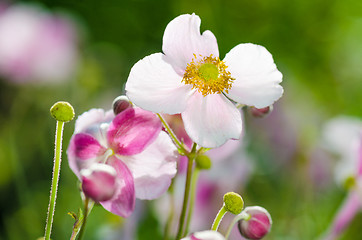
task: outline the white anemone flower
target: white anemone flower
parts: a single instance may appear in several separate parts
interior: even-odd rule
[[[143,109],[158,113],[176,114],[181,113],[186,131],[192,140],[201,146],[211,148],[222,145],[229,139],[239,139],[242,129],[242,121],[240,112],[234,104],[238,103],[259,108],[263,108],[271,105],[283,95],[283,89],[279,84],[282,80],[282,75],[278,70],[271,55],[264,47],[249,43],[237,45],[227,53],[224,59],[220,61],[217,41],[212,32],[206,31],[201,34],[200,29],[201,20],[196,14],[185,14],[177,17],[168,24],[164,32],[162,49],[163,53],[156,53],[148,56],[137,62],[132,68],[126,84],[127,95],[132,102]]]

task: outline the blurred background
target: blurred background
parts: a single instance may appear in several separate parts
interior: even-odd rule
[[[70,101],[78,115],[92,108],[110,108],[114,98],[124,93],[124,85],[132,66],[140,59],[150,54],[161,51],[163,33],[167,23],[182,13],[196,13],[202,20],[201,31],[211,30],[217,37],[221,59],[236,44],[249,42],[265,46],[273,55],[276,64],[283,75],[284,96],[274,106],[274,110],[264,118],[256,118],[245,110],[245,133],[242,149],[235,152],[233,158],[240,158],[245,167],[231,176],[227,175],[214,181],[233,186],[233,190],[243,196],[246,205],[259,205],[267,208],[273,219],[273,229],[265,239],[317,239],[327,231],[339,208],[351,190],[346,179],[338,178],[338,169],[342,169],[340,162],[344,155],[333,151],[325,145],[325,127],[330,120],[343,115],[351,117],[360,124],[362,114],[362,1],[356,0],[337,1],[309,0],[304,1],[276,0],[272,1],[262,0],[247,1],[243,0],[123,0],[76,0],[10,1],[0,0],[0,239],[35,239],[43,235],[48,204],[53,158],[55,123],[49,113],[50,107],[59,100]],[[105,211],[102,207],[94,207],[88,222],[85,239],[162,239],[163,224],[161,220],[167,212],[161,211],[154,200],[136,204],[138,209],[129,222]],[[52,235],[52,239],[69,239],[74,221],[67,212],[76,212],[82,205],[76,178],[68,166],[66,151],[70,137],[74,130],[74,121],[65,125],[62,168]],[[359,211],[338,239],[361,239],[362,215]],[[206,213],[215,216],[221,205],[222,196],[225,191],[215,193],[212,198],[221,200]],[[221,168],[228,165],[226,161],[220,164]],[[211,220],[205,225],[211,227]]]

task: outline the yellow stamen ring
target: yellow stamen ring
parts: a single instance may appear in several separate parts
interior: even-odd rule
[[[192,85],[192,89],[196,89],[205,96],[209,94],[220,94],[223,92],[228,93],[228,90],[232,88],[232,83],[235,79],[231,77],[230,72],[226,71],[227,67],[224,62],[219,59],[218,57],[214,57],[211,55],[207,57],[203,57],[200,61],[194,53],[194,58],[187,66],[185,71],[184,76],[181,82]]]

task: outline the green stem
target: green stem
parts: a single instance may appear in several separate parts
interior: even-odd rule
[[[188,162],[186,179],[184,196],[182,209],[179,221],[178,231],[177,233],[176,240],[178,240],[182,238],[183,236],[183,229],[185,222],[186,210],[187,210],[190,192],[190,188],[191,178],[193,167],[193,161],[195,157],[196,147],[197,146],[194,142],[191,153],[187,156],[188,158]]]
[[[172,224],[172,220],[174,216],[175,204],[174,199],[174,190],[173,185],[174,181],[172,181],[171,185],[168,191],[169,193],[170,210],[169,214],[165,228],[164,235],[164,240],[168,240],[169,238],[170,231]]]
[[[188,151],[185,147],[184,144],[182,144],[170,127],[166,121],[162,116],[161,114],[157,113],[157,115],[160,119],[163,125],[173,141],[176,145],[179,150],[185,155],[189,152]]]
[[[188,233],[193,211],[195,201],[196,191],[197,182],[200,171],[200,169],[196,167],[194,173],[192,174],[191,181],[191,192],[189,209],[187,217],[186,226],[184,234],[185,235]]]
[[[241,213],[235,216],[228,228],[226,233],[225,238],[227,240],[230,234],[232,229],[237,222],[242,219],[246,219],[244,220],[250,219],[250,215],[244,212]]]
[[[211,230],[217,231],[221,221],[223,218],[227,211],[225,207],[225,205],[223,205],[216,216],[216,218],[215,218],[213,223],[212,226]]]
[[[62,137],[63,132],[64,122],[58,121],[57,122],[56,128],[55,145],[55,154],[53,170],[52,183],[50,193],[50,200],[48,208],[47,218],[45,230],[45,240],[50,240],[50,237],[51,233],[54,214],[56,202],[57,192],[58,185],[60,172],[61,162]]]
[[[84,207],[84,216],[83,221],[79,234],[78,240],[81,240],[84,234],[86,223],[88,216],[89,212],[90,212],[88,207],[89,203],[89,198],[87,197],[85,198]]]

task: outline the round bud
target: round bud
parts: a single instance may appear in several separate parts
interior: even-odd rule
[[[94,164],[89,168],[81,170],[82,189],[85,195],[86,196],[97,202],[110,200],[114,195],[116,191],[117,187],[116,170],[112,167],[108,165],[104,164]]]
[[[51,116],[58,121],[64,122],[68,122],[72,120],[73,119],[75,115],[74,110],[71,104],[67,102],[62,101],[58,101],[60,102],[55,103],[50,109]]]
[[[235,214],[235,215],[240,213],[242,211],[244,204],[242,197],[238,194],[234,192],[229,192],[225,194],[223,198],[224,204],[225,209],[229,212]]]
[[[210,169],[212,164],[210,158],[206,155],[198,155],[195,160],[196,162],[196,166],[200,169],[206,169],[204,170]]]
[[[264,237],[270,231],[272,224],[272,220],[270,215],[267,210],[261,207],[257,206],[253,206],[251,207],[246,207],[243,212],[248,217],[239,221],[238,223],[238,227],[240,232],[242,236],[248,239],[260,239]]]
[[[114,114],[116,115],[125,110],[132,107],[132,104],[127,97],[128,96],[121,95],[123,96],[118,96],[118,97],[114,99],[113,104],[112,102],[113,110]]]
[[[249,107],[249,110],[252,116],[259,118],[264,117],[270,113],[273,109],[273,106],[272,105],[264,108],[257,109],[259,108],[252,107]]]

